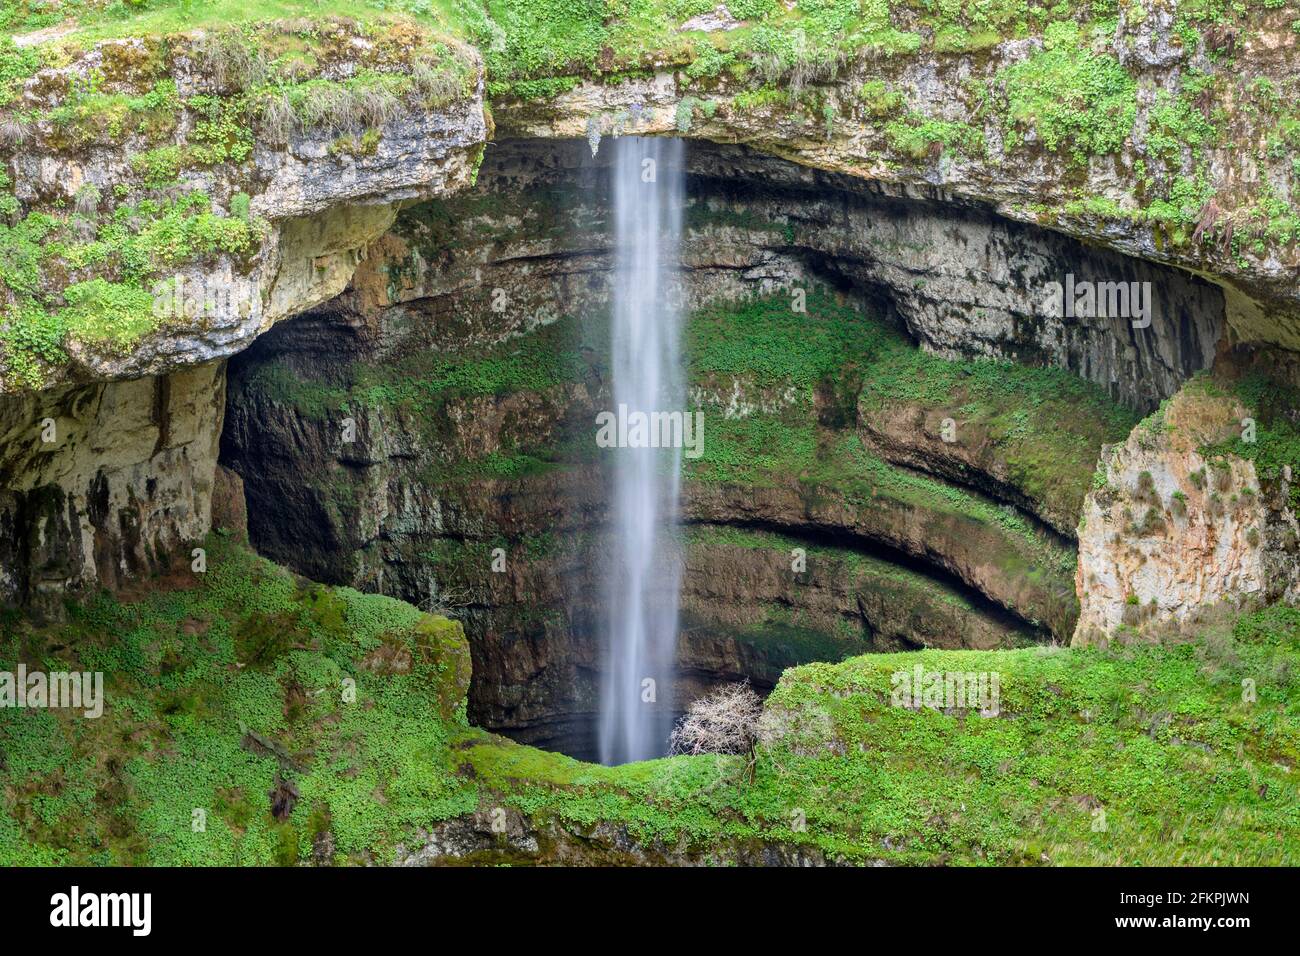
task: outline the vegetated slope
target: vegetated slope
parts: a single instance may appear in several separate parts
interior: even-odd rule
[[[1300,747],[1300,709],[1292,692],[1300,656],[1300,610],[1278,607],[1209,629],[1198,644],[1089,650],[961,651],[874,655],[789,670],[768,702],[769,733],[750,782],[738,757],[679,757],[606,769],[511,743],[466,726],[463,716],[468,657],[458,626],[387,598],[311,585],[217,537],[210,541],[209,570],[136,602],[101,599],[77,611],[73,627],[46,631],[6,618],[0,666],[104,671],[107,703],[98,720],[53,710],[0,709],[0,861],[6,864],[109,863],[199,864],[392,861],[398,843],[419,847],[419,830],[507,807],[538,833],[604,833],[583,844],[589,859],[726,860],[753,846],[804,848],[830,860],[911,863],[1297,863],[1300,802],[1288,777]],[[998,672],[1001,700],[996,718],[891,707],[892,674],[920,666],[926,671]],[[548,863],[553,838],[522,854],[500,838],[499,861]]]
[[[1300,653],[1300,610],[1279,607],[1205,630],[1198,645],[1126,647],[1107,652],[1043,648],[1009,651],[937,651],[867,655],[837,664],[814,664],[787,671],[765,707],[775,730],[773,743],[760,748],[753,782],[747,782],[740,757],[680,757],[611,769],[596,768],[536,751],[485,744],[467,751],[481,782],[502,792],[504,802],[582,830],[602,821],[622,821],[637,839],[654,845],[721,846],[759,842],[800,845],[849,862],[1096,865],[1295,864],[1300,858],[1300,804],[1290,778],[1300,744],[1300,712],[1291,689]],[[891,707],[892,675],[920,666],[926,672],[998,672],[1002,692],[998,717]]]
[[[68,626],[37,630],[12,618],[5,620],[0,668],[13,672],[21,661],[31,670],[103,672],[106,702],[103,717],[91,719],[67,710],[0,710],[0,779],[4,783],[0,816],[0,862],[17,863],[208,865],[291,863],[310,856],[359,860],[382,852],[406,829],[474,807],[474,787],[458,777],[449,745],[453,732],[464,729],[464,696],[469,680],[468,650],[459,625],[386,597],[315,586],[217,536],[209,540],[208,570],[169,590],[159,581],[150,596],[134,603],[103,597],[77,610]],[[282,820],[272,815],[270,794],[283,780],[292,784],[294,796]]]

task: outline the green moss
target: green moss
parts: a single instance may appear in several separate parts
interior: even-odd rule
[[[719,303],[691,313],[686,327],[686,350],[689,376],[693,382],[719,374],[744,376],[759,386],[794,385],[805,398],[811,398],[813,386],[821,379],[875,353],[889,335],[880,321],[852,308],[838,305],[823,293],[814,290],[805,296],[804,312],[795,311],[792,297],[779,295],[734,303]]]
[[[36,72],[40,65],[40,55],[38,51],[29,47],[18,47],[9,36],[0,36],[0,106],[5,106],[17,96],[23,81]]]
[[[65,362],[67,338],[124,351],[167,318],[155,311],[152,290],[153,281],[184,263],[219,254],[239,256],[253,252],[265,233],[266,225],[258,220],[219,215],[211,209],[210,199],[203,193],[187,193],[178,198],[119,205],[88,242],[79,238],[76,217],[31,213],[10,228],[0,223],[0,283],[13,297],[0,332],[0,345],[13,373],[23,382],[37,387],[45,378],[45,368]],[[62,273],[68,280],[56,296],[45,289],[43,278],[50,272]],[[159,161],[145,153],[147,165]]]
[[[904,117],[890,122],[886,127],[886,134],[893,148],[915,160],[923,159],[932,154],[935,146],[955,148],[964,153],[974,155],[982,153],[984,146],[983,132],[967,123],[934,120],[917,113],[911,113]]]
[[[1260,481],[1271,484],[1279,482],[1288,468],[1291,473],[1290,508],[1300,515],[1300,427],[1293,420],[1294,410],[1300,406],[1300,390],[1273,379],[1265,373],[1250,373],[1231,385],[1230,392],[1241,401],[1256,420],[1253,442],[1247,442],[1245,429],[1240,429],[1233,439],[1200,449],[1206,458],[1227,454],[1254,462]],[[1212,387],[1208,381],[1200,380],[1203,386]]]
[[[93,71],[88,84],[73,87],[64,101],[50,111],[46,117],[56,130],[54,145],[82,147],[94,143],[115,145],[128,136],[140,135],[150,142],[158,142],[173,133],[177,124],[180,106],[175,83],[171,78],[159,79],[147,93],[140,95],[100,92],[101,74]]]
[[[859,88],[857,94],[871,116],[878,118],[888,116],[901,110],[905,101],[901,93],[895,90],[890,89],[884,80],[873,80],[863,83]]]
[[[789,414],[728,421],[710,416],[706,454],[693,473],[718,480],[760,480],[760,473],[800,474],[816,455],[809,406],[819,385],[826,394],[836,387],[849,387],[849,424],[856,420],[858,403],[867,416],[901,404],[950,414],[958,426],[992,440],[1012,482],[1033,500],[1052,503],[1064,514],[1081,508],[1101,445],[1122,440],[1137,423],[1137,415],[1109,398],[1103,390],[1064,370],[991,360],[948,361],[925,352],[879,320],[813,291],[806,298],[807,313],[794,312],[789,298],[781,296],[703,309],[690,316],[686,336],[690,381],[701,384],[725,376],[740,377],[748,387],[784,391],[799,404]]]
[[[788,91],[772,86],[765,86],[758,89],[736,94],[733,98],[733,105],[737,110],[746,111],[788,105],[791,101],[791,95]]]
[[[1300,621],[1295,608],[1276,608],[1203,636],[1202,643],[1099,651],[1050,649],[986,652],[957,651],[867,655],[837,664],[814,664],[787,671],[767,706],[785,732],[761,749],[752,784],[741,777],[738,758],[675,758],[605,769],[483,738],[470,738],[466,754],[480,780],[525,813],[578,826],[615,821],[644,843],[683,844],[704,853],[757,841],[807,847],[852,862],[1093,865],[1288,864],[1300,859],[1294,826],[1300,802],[1285,773],[1300,747],[1300,715],[1292,699]],[[894,674],[919,666],[926,672],[999,673],[999,717],[890,707]],[[1258,703],[1242,701],[1241,679],[1257,682]]]
[[[79,341],[95,344],[108,344],[120,350],[126,350],[144,334],[157,326],[153,296],[143,289],[130,285],[110,283],[100,277],[70,286],[63,292],[67,307],[59,316],[60,323],[67,333]]]
[[[1012,64],[999,72],[995,80],[1005,92],[1008,145],[1014,147],[1024,129],[1033,129],[1046,150],[1067,152],[1075,162],[1084,162],[1088,156],[1119,151],[1132,129],[1137,111],[1136,82],[1112,55],[1093,53],[1081,28],[1073,22],[1058,22],[1044,31],[1044,49],[1023,61]]]
[[[105,715],[92,721],[60,711],[0,713],[0,749],[7,757],[0,775],[0,860],[6,863],[282,864],[311,855],[312,819],[327,814],[342,861],[382,857],[412,828],[473,808],[475,788],[455,775],[449,736],[463,727],[469,660],[461,627],[388,598],[298,584],[290,574],[218,538],[211,538],[207,571],[182,590],[159,590],[139,604],[120,604],[104,596],[74,610],[70,624],[58,629],[7,628],[0,639],[0,663],[9,670],[18,659],[56,669],[100,670],[107,678]],[[277,774],[288,774],[303,795],[287,824],[275,822],[266,797]],[[191,827],[196,808],[207,816],[203,833]]]

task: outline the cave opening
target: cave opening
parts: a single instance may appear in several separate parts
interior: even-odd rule
[[[1219,288],[1183,273],[1112,253],[1006,217],[937,188],[922,193],[807,168],[742,147],[698,142],[689,150],[681,257],[689,404],[706,414],[705,454],[682,471],[683,570],[672,712],[720,684],[743,680],[766,694],[786,667],[870,651],[941,647],[999,648],[1068,641],[1078,609],[1074,588],[1076,520],[1099,451],[1211,362],[1224,325]],[[608,143],[595,154],[580,140],[506,140],[490,144],[474,189],[450,199],[409,206],[363,257],[347,292],[270,330],[229,362],[220,463],[243,478],[252,546],[314,580],[388,594],[462,620],[472,649],[471,722],[525,743],[594,760],[601,676],[601,570],[610,564],[610,472],[591,439],[596,412],[611,407],[608,321],[613,261]],[[1161,306],[1148,328],[1124,316],[1064,319],[1042,309],[1046,290],[1067,275],[1150,284]],[[1003,400],[999,377],[1039,397],[1061,428]]]

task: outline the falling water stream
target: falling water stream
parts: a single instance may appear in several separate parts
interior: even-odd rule
[[[599,725],[600,759],[608,765],[660,756],[665,753],[672,720],[671,689],[678,621],[680,566],[676,550],[682,448],[619,447],[613,452],[614,490],[611,512],[612,558],[606,575],[608,613]],[[631,414],[685,409],[684,379],[680,364],[680,316],[670,291],[677,278],[683,187],[683,144],[674,138],[621,137],[614,142],[613,195],[616,253],[611,339],[614,403]]]

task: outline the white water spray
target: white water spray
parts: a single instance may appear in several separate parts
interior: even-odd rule
[[[614,451],[614,498],[611,511],[612,559],[608,574],[608,614],[599,727],[600,760],[608,765],[663,755],[672,723],[672,679],[678,623],[680,563],[676,547],[682,448],[621,447]],[[614,405],[645,413],[685,409],[685,392],[680,364],[680,316],[670,291],[676,282],[683,193],[683,145],[678,139],[623,137],[614,142],[613,190],[616,248],[615,282],[612,315],[612,364]]]

